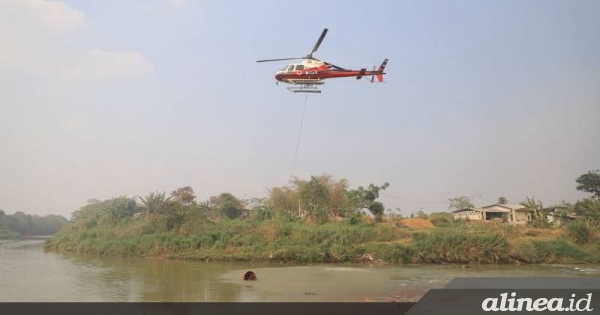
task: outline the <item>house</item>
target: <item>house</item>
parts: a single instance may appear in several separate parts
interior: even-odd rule
[[[576,213],[571,212],[571,208],[567,206],[556,206],[544,209],[547,214],[548,223],[559,226],[566,226],[573,222],[577,217]]]
[[[501,220],[508,223],[522,225],[532,223],[532,211],[527,209],[521,205],[512,205],[495,204],[478,208],[470,208],[457,210],[453,211],[454,219],[461,220],[478,221],[485,222],[495,220],[493,221]]]
[[[514,224],[523,225],[532,223],[532,210],[527,209],[524,205],[511,205],[495,204],[488,206],[482,208],[488,211],[507,211],[508,215],[507,222]]]

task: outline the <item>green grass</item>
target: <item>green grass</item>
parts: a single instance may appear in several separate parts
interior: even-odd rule
[[[548,263],[571,263],[575,264],[596,263],[600,263],[600,253],[597,248],[591,247],[583,247],[563,238],[544,240],[522,240],[511,245],[513,259],[521,262],[533,264]]]
[[[272,220],[222,220],[216,223],[205,219],[185,223],[173,231],[160,232],[161,229],[142,219],[132,220],[113,226],[99,224],[92,225],[81,222],[69,225],[45,243],[45,249],[50,251],[69,252],[86,255],[119,256],[158,256],[170,258],[209,261],[242,261],[300,263],[353,263],[363,261],[365,256],[375,258],[376,262],[395,263],[459,263],[486,264],[509,263],[600,263],[600,244],[582,245],[571,242],[561,236],[551,236],[548,229],[530,229],[503,225],[493,226],[459,223],[448,223],[434,229],[412,230],[391,225],[361,221],[351,224],[346,221],[326,223],[322,225],[278,218]]]
[[[415,250],[417,257],[417,262],[428,263],[495,263],[508,262],[508,243],[505,237],[497,233],[479,234],[467,233],[461,229],[438,229],[429,234],[416,233],[413,237],[414,240],[412,244]]]
[[[595,236],[596,228],[591,224],[593,223],[583,220],[577,220],[571,224],[567,228],[567,234],[575,243],[580,244],[587,244],[592,242],[596,240]]]

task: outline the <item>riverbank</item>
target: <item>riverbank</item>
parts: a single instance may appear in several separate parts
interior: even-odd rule
[[[41,250],[42,241],[0,241],[0,265],[6,270],[12,270],[3,274],[3,284],[0,288],[0,301],[5,302],[357,302],[416,301],[428,290],[443,287],[455,277],[600,277],[600,264],[592,265],[551,264],[529,265],[492,264],[472,265],[468,268],[452,264],[401,264],[296,264],[292,265],[256,263],[201,262],[166,259],[147,259],[140,257],[87,256],[72,254],[58,254]],[[255,271],[259,281],[242,281],[241,276],[248,270]]]
[[[53,235],[22,235],[18,233],[9,231],[0,231],[0,240],[45,240],[49,239],[53,237]]]
[[[587,264],[600,262],[600,244],[594,235],[586,243],[578,244],[561,228],[536,228],[502,225],[456,223],[442,227],[413,229],[392,224],[361,221],[353,225],[345,221],[316,224],[302,221],[268,220],[221,220],[217,222],[201,220],[183,226],[177,230],[160,232],[149,221],[138,219],[116,225],[101,225],[71,224],[45,243],[44,248],[49,251],[75,253],[85,255],[108,256],[155,256],[174,259],[209,261],[271,262],[282,263],[308,263],[451,264],[504,264],[508,263],[525,264],[557,263],[564,264]]]
[[[6,240],[17,239],[21,236],[20,235],[19,233],[7,230],[1,229],[0,232],[0,240]]]

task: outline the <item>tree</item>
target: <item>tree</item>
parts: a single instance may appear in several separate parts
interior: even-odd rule
[[[198,205],[200,211],[207,212],[212,209],[213,209],[213,205],[211,203],[211,199],[207,199],[206,201],[201,201]]]
[[[63,217],[55,215],[49,215],[42,217],[35,215],[30,215],[19,211],[12,215],[7,215],[0,209],[0,237],[24,235],[52,235],[59,231],[62,227],[68,223],[67,219]]]
[[[580,216],[586,220],[591,222],[595,225],[600,224],[600,200],[585,199],[581,201],[579,201],[575,204],[574,209],[578,216]]]
[[[346,203],[347,197],[346,193],[348,188],[348,182],[345,178],[338,181],[331,176],[326,174],[324,174],[315,178],[327,189],[329,197],[328,204],[328,208],[332,215],[341,216],[345,216],[346,210],[344,206]]]
[[[379,192],[389,187],[389,183],[385,182],[382,186],[377,186],[370,184],[366,189],[361,186],[354,190],[348,191],[347,196],[350,209],[356,212],[362,209],[367,209],[374,215],[377,220],[381,219],[383,215],[385,209],[382,203],[375,201],[379,196]]]
[[[196,197],[196,196],[193,190],[190,186],[186,186],[186,187],[179,188],[171,192],[171,196],[173,200],[180,203],[185,206],[187,206],[191,204],[195,201]]]
[[[23,235],[32,235],[33,226],[31,216],[27,215],[23,212],[19,211],[15,213],[12,216],[17,224],[17,228],[16,231]]]
[[[526,201],[521,203],[524,207],[532,213],[533,225],[537,227],[545,227],[549,225],[548,219],[543,207],[542,202],[536,202],[534,197],[530,198],[526,196]]]
[[[264,204],[260,205],[259,205],[252,208],[251,216],[253,219],[262,220],[269,220],[273,218],[274,216],[274,209],[268,205]]]
[[[230,193],[224,192],[218,196],[214,196],[210,198],[210,202],[211,206],[219,212],[223,216],[232,219],[238,218],[241,214],[243,209],[243,205],[235,196]]]
[[[282,212],[286,212],[290,214],[297,214],[299,202],[298,191],[289,187],[274,187],[268,191],[268,197],[265,203],[272,207],[276,211]]]
[[[370,211],[378,221],[382,219],[384,212],[384,205],[380,202],[375,201],[366,207]]]
[[[73,212],[71,217],[71,221],[76,222],[86,222],[92,225],[101,217],[103,211],[102,206],[102,201],[95,199],[90,199],[85,206],[80,207],[79,209]]]
[[[264,202],[278,211],[293,214],[297,213],[301,211],[302,205],[300,201],[301,198],[300,193],[309,182],[295,177],[291,182],[289,186],[281,187],[274,187],[268,191],[268,199]],[[348,210],[347,196],[348,182],[346,179],[336,180],[330,175],[324,174],[319,176],[311,176],[311,180],[314,178],[327,192],[328,197],[325,208],[330,215],[345,217]]]
[[[593,170],[595,171],[590,171],[586,174],[581,175],[575,180],[579,185],[575,188],[578,190],[590,193],[597,197],[598,200],[600,200],[600,170]]]
[[[136,210],[136,203],[135,198],[130,198],[126,196],[121,196],[119,197],[110,199],[101,203],[103,205],[106,212],[109,216],[112,221],[118,221],[124,218],[133,216]]]
[[[311,175],[311,180],[300,187],[300,202],[302,207],[310,217],[321,223],[328,221],[329,215],[329,207],[330,195],[325,185],[324,185],[315,177]]]
[[[465,209],[470,208],[474,208],[474,206],[469,197],[465,196],[460,196],[453,198],[449,199],[450,204],[449,207],[450,210],[454,209],[457,210]]]
[[[508,203],[508,199],[506,197],[502,196],[498,198],[498,204],[505,205]]]
[[[146,216],[148,219],[157,214],[163,212],[168,202],[171,198],[166,198],[165,192],[160,193],[158,192],[155,193],[153,192],[145,197],[140,197],[140,199],[146,208]]]

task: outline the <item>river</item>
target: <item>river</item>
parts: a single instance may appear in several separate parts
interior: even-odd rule
[[[271,265],[244,263],[211,263],[142,258],[86,257],[43,252],[43,239],[24,240],[0,240],[0,302],[115,302],[122,301],[139,302],[144,301],[195,302],[258,301],[264,302],[383,301],[416,301],[429,289],[442,287],[455,277],[530,276],[582,277],[600,276],[600,265],[540,265],[518,266],[513,265],[460,267],[455,265],[387,265],[381,266],[359,265]],[[246,270],[255,271],[258,281],[242,281],[241,277]]]

